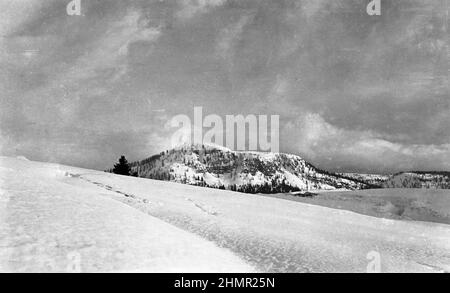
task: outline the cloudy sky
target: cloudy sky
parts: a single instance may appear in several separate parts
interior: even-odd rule
[[[129,0],[81,0],[81,16],[68,16],[65,9],[70,0],[0,0],[0,150],[2,155],[16,156],[23,155],[34,160],[58,162],[97,169],[108,168],[123,153],[131,160],[144,158],[169,147],[171,134],[177,129],[167,128],[167,122],[176,114],[193,115],[193,106],[203,106],[205,114],[280,114],[280,151],[301,155],[320,167],[334,170],[384,172],[403,170],[450,170],[450,100],[448,86],[446,0],[382,0],[382,16],[367,16],[366,11],[367,0]]]

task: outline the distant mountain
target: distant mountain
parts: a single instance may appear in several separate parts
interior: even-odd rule
[[[387,181],[383,182],[382,187],[387,188],[417,188],[440,189],[450,189],[450,172],[430,172],[414,171],[412,172],[403,172],[396,174],[392,175]]]
[[[390,175],[369,174],[349,173],[341,173],[340,175],[364,182],[368,184],[382,188],[416,188],[439,189],[450,189],[450,172],[442,172],[438,171],[434,172],[426,171],[428,172],[420,171],[412,171],[408,172],[402,172]]]
[[[347,178],[352,178],[350,179],[357,180],[380,188],[384,185],[382,184],[387,181],[392,175],[375,174],[355,173],[338,173],[338,174]]]
[[[250,193],[272,193],[321,190],[351,190],[373,188],[373,185],[358,179],[327,172],[319,169],[298,156],[289,154],[256,152],[240,152],[214,145],[184,145],[131,164],[132,173],[140,177],[177,182],[193,185],[232,190]]]

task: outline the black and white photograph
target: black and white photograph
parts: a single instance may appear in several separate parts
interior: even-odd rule
[[[152,273],[199,274],[197,279],[173,278],[171,288],[250,287],[276,288],[279,273],[450,273],[450,124],[448,0],[0,0],[0,273]],[[240,274],[234,278],[200,279],[203,273]]]

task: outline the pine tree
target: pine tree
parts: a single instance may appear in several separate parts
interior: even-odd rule
[[[125,157],[126,156],[121,156],[118,163],[114,165],[113,172],[114,173],[116,174],[129,176],[130,174],[131,169]]]

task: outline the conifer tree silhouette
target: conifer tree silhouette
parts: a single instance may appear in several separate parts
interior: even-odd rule
[[[122,155],[120,158],[118,163],[114,165],[113,172],[114,173],[116,174],[129,176],[130,174],[131,169],[125,157],[125,156]]]

